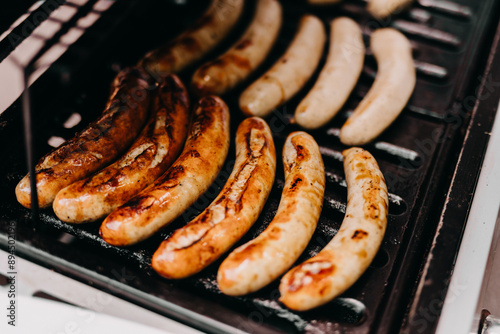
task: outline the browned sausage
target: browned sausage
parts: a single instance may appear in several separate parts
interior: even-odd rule
[[[285,171],[285,182],[281,199],[276,215],[267,228],[256,238],[237,248],[224,260],[218,271],[217,279],[220,290],[224,293],[230,295],[244,295],[258,290],[270,283],[290,268],[304,250],[315,231],[322,207],[325,184],[324,166],[319,148],[313,137],[304,132],[299,131],[289,134],[283,149],[283,163]]]
[[[253,117],[245,120],[241,123],[236,134],[236,160],[234,168],[226,184],[216,199],[199,215],[186,226],[178,230],[168,239],[163,242],[153,256],[152,263],[153,268],[161,275],[168,278],[183,278],[197,273],[217,259],[244,235],[257,219],[272,188],[275,174],[276,160],[275,150],[271,132],[265,121],[259,118]]]
[[[142,129],[147,118],[151,92],[153,86],[150,78],[141,68],[133,67],[124,70],[118,74],[112,85],[111,95],[102,116],[73,138],[42,158],[36,167],[37,190],[39,206],[43,208],[50,206],[59,191],[70,184],[91,174],[107,165],[114,160],[127,149]],[[29,177],[27,174],[19,183],[16,188],[16,195],[19,202],[27,208],[31,207],[31,193]]]
[[[178,73],[188,66],[199,60],[226,37],[238,20],[242,12],[244,0],[213,0],[205,14],[190,28],[172,41],[150,52],[143,57],[139,63],[139,65],[144,67],[147,72],[156,78],[169,73]]]
[[[243,81],[262,63],[272,47],[278,35],[282,22],[282,8],[278,0],[258,0],[255,14],[252,22],[239,40],[227,51],[216,59],[203,64],[194,74],[192,80],[192,86],[194,91],[200,96],[212,94],[221,95],[229,91]]]
[[[103,222],[100,229],[100,233],[104,240],[110,244],[120,246],[133,244],[147,238],[182,214],[201,194],[207,190],[218,174],[226,158],[229,146],[229,110],[223,100],[214,96],[208,96],[200,100],[194,111],[194,117],[184,149],[180,156],[164,175],[128,202],[111,213]]]
[[[182,149],[187,134],[189,118],[189,101],[187,92],[180,79],[173,75],[168,75],[162,82],[157,91],[153,100],[151,117],[141,134],[124,156],[114,163],[92,176],[76,182],[61,190],[57,195],[53,204],[54,211],[61,220],[72,223],[82,223],[96,220],[104,217],[138,193],[166,171],[177,157]]]

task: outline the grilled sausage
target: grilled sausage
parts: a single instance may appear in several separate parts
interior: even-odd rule
[[[321,72],[315,84],[311,90],[298,106],[295,112],[295,121],[301,126],[307,129],[316,129],[328,123],[337,113],[345,103],[359,78],[363,67],[365,49],[363,41],[362,31],[357,23],[351,19],[346,17],[340,17],[330,22],[330,45],[326,63]]]
[[[247,232],[257,219],[272,188],[275,174],[276,160],[275,150],[271,132],[267,124],[261,118],[248,118],[241,123],[236,134],[236,160],[234,168],[223,189],[214,201],[199,215],[186,226],[175,231],[173,235],[162,243],[152,258],[152,267],[161,275],[167,278],[179,279],[195,274],[213,262],[223,254]]]
[[[367,10],[376,18],[382,19],[387,17],[401,10],[405,7],[410,5],[414,0],[369,0],[367,7]]]
[[[219,268],[217,279],[220,290],[225,294],[238,296],[256,291],[267,285],[290,268],[304,250],[315,231],[322,207],[325,184],[324,166],[319,148],[313,137],[303,132],[293,132],[286,140],[283,151],[283,163],[285,170],[285,182],[281,199],[276,215],[268,227],[256,238],[234,250],[224,261]]]
[[[298,92],[312,75],[318,64],[321,57],[326,37],[325,30],[322,22],[316,17],[312,15],[305,15],[300,21],[298,30],[292,42],[282,57],[261,77],[249,86],[241,95],[239,101],[239,105],[244,114],[251,116],[258,116],[262,117],[268,114],[275,108],[285,102]]]
[[[192,27],[170,42],[148,53],[140,60],[139,65],[145,68],[145,70],[155,78],[163,76],[170,73],[177,73],[192,64],[198,61],[205,55],[212,50],[226,37],[238,20],[242,12],[244,0],[213,0],[208,9],[204,14]]]
[[[100,229],[100,233],[104,240],[112,245],[121,246],[133,244],[146,239],[179,216],[186,209],[210,186],[219,172],[226,158],[229,146],[229,111],[226,104],[219,97],[209,96],[200,100],[194,111],[194,116],[183,151],[179,157],[169,169],[156,181],[128,202],[111,213],[103,222]]]
[[[193,90],[200,96],[212,94],[221,95],[227,92],[246,79],[263,61],[271,49],[278,35],[282,22],[282,8],[280,4],[277,0],[259,0],[257,4],[255,15],[252,22],[243,35],[229,50],[215,60],[207,62],[198,69],[193,75],[192,84]]]
[[[162,82],[155,96],[152,106],[153,111],[149,121],[144,128],[141,134],[124,156],[110,166],[87,178],[76,182],[61,190],[54,200],[53,207],[55,214],[63,221],[73,223],[83,223],[97,220],[102,218],[121,205],[138,193],[166,171],[177,157],[182,149],[187,134],[189,118],[189,101],[187,92],[180,79],[173,75],[168,75]]]
[[[351,148],[343,152],[348,194],[348,199],[345,217],[339,231],[329,243],[315,256],[292,269],[283,277],[279,288],[281,295],[280,301],[293,310],[304,311],[325,304],[348,289],[362,275],[374,258],[381,244],[386,229],[388,208],[388,194],[384,178],[373,156],[360,148]]]
[[[76,136],[42,158],[36,167],[37,194],[40,208],[45,208],[51,205],[57,193],[63,188],[74,182],[87,176],[107,165],[114,160],[127,149],[140,132],[148,116],[148,109],[152,87],[151,78],[140,68],[129,68],[120,72],[114,80],[110,97],[103,113],[99,118]],[[17,200],[27,208],[31,208],[31,192],[29,175],[26,175],[19,183],[16,188]]]
[[[340,130],[340,141],[349,146],[362,145],[368,143],[378,136],[394,121],[404,108],[412,94],[416,81],[416,71],[414,65],[411,46],[407,38],[398,31],[392,28],[383,28],[375,31],[371,37],[371,48],[378,64],[377,76],[369,91]]]

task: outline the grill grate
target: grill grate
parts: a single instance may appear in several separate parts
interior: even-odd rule
[[[215,279],[219,261],[194,277],[177,282],[161,279],[149,267],[150,258],[163,238],[192,218],[209,204],[225,181],[222,172],[217,182],[179,219],[156,236],[138,245],[119,249],[104,243],[97,234],[99,224],[77,226],[61,223],[49,209],[40,212],[40,223],[32,225],[31,214],[16,202],[13,189],[25,172],[21,130],[20,100],[0,116],[0,142],[14,144],[2,147],[5,159],[0,168],[0,173],[8,179],[0,185],[0,216],[2,221],[16,221],[20,253],[27,258],[50,265],[72,277],[91,283],[144,306],[210,332],[243,331],[260,333],[287,332],[387,332],[389,328],[401,326],[406,308],[411,301],[411,290],[416,284],[426,247],[432,239],[437,217],[432,211],[440,202],[439,194],[445,192],[439,185],[447,184],[445,160],[459,153],[453,144],[465,125],[464,113],[468,107],[454,102],[468,92],[466,82],[478,72],[471,66],[483,51],[481,43],[500,1],[419,1],[413,8],[391,20],[377,21],[367,15],[364,1],[347,2],[338,6],[319,9],[307,6],[297,0],[283,2],[285,23],[277,43],[264,65],[252,78],[257,77],[281,55],[293,37],[299,17],[307,10],[326,20],[342,15],[353,17],[363,28],[366,43],[374,28],[393,25],[411,39],[417,68],[417,85],[410,102],[396,122],[376,141],[365,146],[376,158],[386,178],[390,194],[389,220],[384,242],[372,265],[356,284],[339,298],[316,310],[300,313],[289,311],[277,302],[277,282],[247,297],[234,298],[222,295],[217,288]],[[97,116],[106,98],[109,83],[118,69],[132,64],[149,49],[159,44],[158,35],[167,40],[183,28],[203,10],[202,1],[192,1],[197,8],[158,1],[118,2],[69,49],[33,86],[35,153],[40,156],[51,149],[49,139],[69,138]],[[317,230],[299,262],[316,254],[339,230],[345,211],[347,193],[340,152],[345,148],[338,139],[339,128],[368,90],[376,73],[376,61],[368,54],[361,79],[342,112],[327,127],[311,132],[319,143],[325,164],[327,181],[323,211]],[[313,83],[314,79],[297,96],[274,112],[268,120],[274,135],[278,156],[288,133],[300,128],[288,123],[297,105]],[[238,245],[258,235],[271,221],[278,206],[283,184],[283,167],[279,160],[275,185],[259,220]],[[224,97],[232,111],[232,135],[242,118],[236,107],[240,90]],[[416,245],[419,253],[410,263],[400,264],[408,244]],[[215,325],[176,307],[177,305],[230,326]],[[241,22],[237,30],[214,54],[232,44],[247,22]],[[396,280],[402,268],[412,267],[405,280]],[[63,125],[77,114],[81,119],[73,128]],[[234,143],[223,172],[234,158]],[[3,223],[0,228],[0,246],[5,243]],[[191,75],[188,70],[183,76],[185,83]],[[66,238],[66,232],[78,238]]]

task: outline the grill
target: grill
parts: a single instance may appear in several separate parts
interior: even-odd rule
[[[224,184],[234,157],[234,142],[226,163],[214,185],[182,216],[151,239],[129,248],[112,247],[100,239],[97,232],[100,224],[70,225],[59,221],[51,209],[40,211],[38,217],[17,203],[13,189],[27,171],[23,135],[22,98],[18,99],[0,115],[0,138],[3,160],[0,169],[3,180],[0,185],[0,247],[7,249],[7,223],[16,222],[16,251],[19,256],[196,328],[212,333],[233,332],[267,333],[294,332],[320,333],[325,332],[382,333],[402,331],[414,333],[431,332],[436,327],[475,186],[500,94],[494,87],[500,80],[499,70],[490,66],[498,60],[498,17],[500,2],[493,0],[418,1],[408,10],[388,20],[376,20],[367,15],[364,1],[351,1],[323,8],[309,7],[302,1],[284,1],[284,23],[278,40],[267,60],[250,80],[257,78],[279,58],[293,37],[300,17],[304,12],[314,13],[325,21],[343,15],[354,18],[362,27],[367,45],[372,31],[378,27],[393,26],[408,36],[413,46],[417,69],[417,84],[413,95],[403,113],[385,133],[366,147],[376,158],[386,179],[390,195],[388,226],[384,241],[374,261],[358,282],[340,297],[320,308],[306,312],[292,312],[278,303],[278,282],[246,297],[228,297],[218,291],[215,279],[219,261],[192,278],[176,281],[161,279],[149,266],[151,256],[161,241],[204,209]],[[98,116],[104,105],[111,81],[119,69],[132,65],[147,51],[174,37],[198,17],[206,5],[202,0],[178,1],[81,1],[72,2],[54,1],[36,5],[18,20],[18,27],[7,31],[0,43],[0,67],[13,59],[23,40],[35,39],[43,45],[30,77],[32,151],[36,160],[63,139],[68,139]],[[345,210],[347,194],[342,165],[342,145],[338,138],[339,128],[368,90],[376,73],[376,62],[368,50],[363,73],[352,95],[339,115],[325,127],[311,132],[318,142],[324,159],[327,182],[323,210],[317,230],[299,262],[315,255],[335,234],[340,227]],[[288,133],[300,128],[289,123],[295,108],[314,82],[314,76],[304,89],[288,103],[274,111],[267,120],[273,132],[278,155]],[[237,246],[257,236],[271,221],[277,209],[283,185],[283,168],[279,160],[275,184],[261,217]],[[242,117],[237,102],[241,88],[223,97],[232,111],[232,139]],[[33,28],[48,22],[59,26],[54,38],[23,32],[31,21]],[[238,38],[248,21],[243,19],[226,41],[208,57],[218,54]],[[65,7],[73,9],[67,20],[52,17]],[[45,68],[42,59],[52,52],[57,60]],[[82,36],[68,43],[67,31],[77,31]],[[20,2],[18,12],[28,10],[30,2]],[[193,68],[180,75],[188,84]],[[254,4],[247,0],[245,11],[252,12]],[[61,48],[60,58],[53,48]],[[432,312],[423,313],[431,304]],[[488,62],[481,61],[490,55]]]

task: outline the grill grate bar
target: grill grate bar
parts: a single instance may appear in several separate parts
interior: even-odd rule
[[[347,188],[347,184],[345,179],[343,176],[331,171],[327,170],[325,170],[325,175],[328,182],[335,184],[343,188]],[[404,204],[404,199],[402,197],[390,192],[388,194],[389,200],[391,204],[400,205]],[[339,201],[339,203],[343,203],[345,206],[346,202],[344,201]]]
[[[416,151],[409,149],[388,142],[380,141],[371,144],[377,150],[385,153],[395,158],[400,158],[405,160],[416,161],[420,159],[419,155]],[[324,147],[320,147],[321,153],[326,155],[330,157],[335,157],[336,160],[343,161],[341,152],[337,151]],[[326,134],[338,138],[340,133],[340,128],[329,128],[326,132]]]
[[[9,28],[0,35],[0,41],[1,41],[13,31],[13,30],[24,22],[25,22],[29,15],[39,8],[44,2],[42,1],[37,1],[22,15],[15,21],[11,24]]]
[[[51,13],[61,6],[66,1],[62,0],[51,0],[41,3],[36,9],[33,5],[32,11],[28,13],[24,20],[20,19],[17,25],[11,29],[9,29],[7,34],[0,40],[0,62],[4,60],[18,45],[30,36],[31,32],[49,17]]]
[[[472,15],[472,11],[469,6],[461,5],[451,1],[439,0],[418,0],[418,4],[423,7],[430,9],[460,18],[464,18],[469,19]]]
[[[420,23],[425,24],[429,23],[432,17],[432,15],[429,11],[422,9],[418,8],[415,8],[410,10],[408,14],[410,18]]]
[[[394,21],[392,25],[395,28],[403,32],[404,33],[423,38],[433,42],[437,42],[450,47],[457,48],[461,46],[462,42],[460,38],[455,35],[438,29],[432,28],[426,25],[420,23],[416,23],[404,20],[399,19]]]

